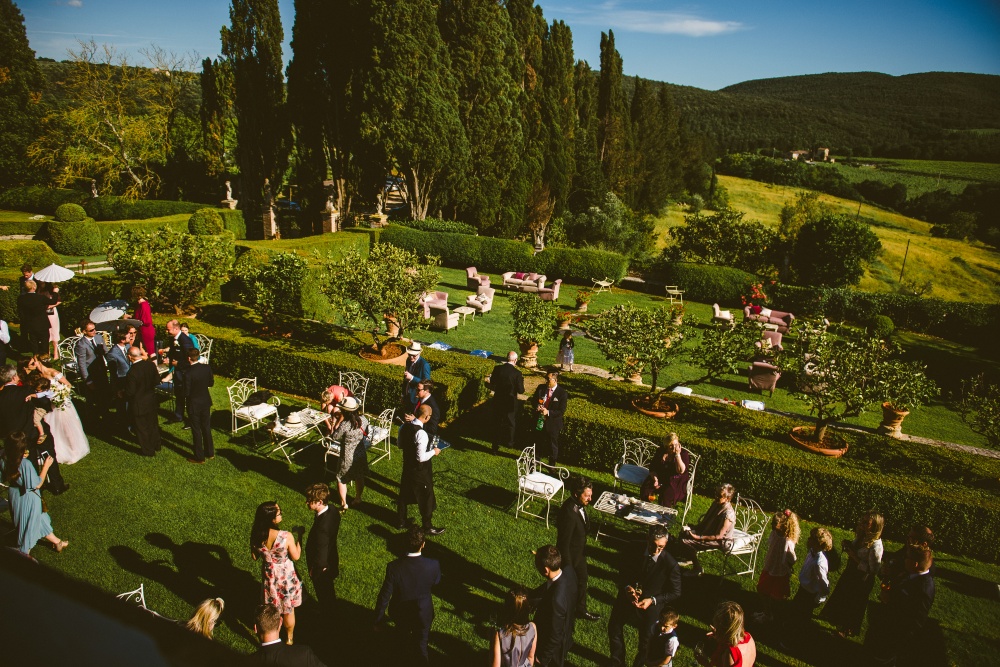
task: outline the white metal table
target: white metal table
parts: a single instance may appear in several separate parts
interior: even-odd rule
[[[291,465],[292,457],[318,442],[321,438],[313,439],[297,449],[293,449],[297,443],[308,438],[313,431],[319,434],[319,425],[330,416],[325,412],[308,407],[288,415],[297,415],[299,419],[298,423],[290,423],[287,419],[283,422],[277,419],[271,432],[272,436],[276,445],[269,454],[280,450]]]
[[[604,516],[613,516],[627,522],[648,526],[661,525],[669,530],[676,519],[677,515],[676,509],[655,504],[610,491],[604,491],[593,505],[594,509],[602,515],[595,538],[599,541]]]

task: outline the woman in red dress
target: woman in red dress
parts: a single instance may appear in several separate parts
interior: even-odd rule
[[[140,286],[135,286],[132,290],[132,297],[137,303],[134,319],[139,320],[141,324],[140,338],[142,347],[151,358],[154,358],[156,354],[155,337],[155,329],[151,315],[151,308],[146,296],[146,291],[144,287]]]

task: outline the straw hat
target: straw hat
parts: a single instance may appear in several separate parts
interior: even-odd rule
[[[418,355],[422,352],[422,346],[420,342],[413,341],[407,349],[407,354]]]
[[[289,414],[289,415],[285,421],[286,424],[292,425],[296,425],[301,424],[301,417],[298,412],[294,412]]]
[[[360,403],[354,396],[347,396],[338,404],[338,408],[343,411],[350,412],[357,411],[360,407]]]

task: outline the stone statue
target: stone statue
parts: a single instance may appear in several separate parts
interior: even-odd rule
[[[92,198],[96,198],[99,196],[95,179],[91,179],[91,194]]]
[[[225,201],[232,201],[232,190],[231,183],[228,179],[226,182],[225,180],[226,192],[226,197]]]

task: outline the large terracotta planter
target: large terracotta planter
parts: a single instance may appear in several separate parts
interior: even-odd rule
[[[398,338],[400,331],[400,327],[394,315],[387,315],[384,319],[386,325],[387,335],[391,338]]]
[[[886,402],[882,404],[883,416],[883,420],[877,430],[880,433],[896,438],[900,438],[902,434],[901,431],[901,425],[905,417],[909,414],[909,410],[896,410],[890,403]]]
[[[790,437],[794,444],[804,450],[817,454],[829,457],[838,458],[844,455],[848,450],[849,444],[845,441],[840,441],[835,437],[831,436],[829,432],[822,443],[817,443],[811,439],[813,427],[802,426],[792,428]],[[842,447],[833,446],[842,443]]]
[[[587,312],[589,302],[583,302],[577,301],[576,304],[577,311],[582,313]]]
[[[373,352],[370,346],[364,346],[359,352],[359,356],[369,361],[386,364],[404,366],[407,356],[406,347],[396,343],[387,343],[383,348],[383,356],[379,357]]]
[[[538,347],[537,343],[520,343],[521,356],[518,364],[525,368],[537,368],[537,357]]]
[[[657,405],[652,405],[648,397],[632,399],[631,403],[636,410],[648,416],[663,419],[670,419],[676,416],[679,411],[679,406],[675,403],[668,405],[664,405],[661,401],[657,401]]]

